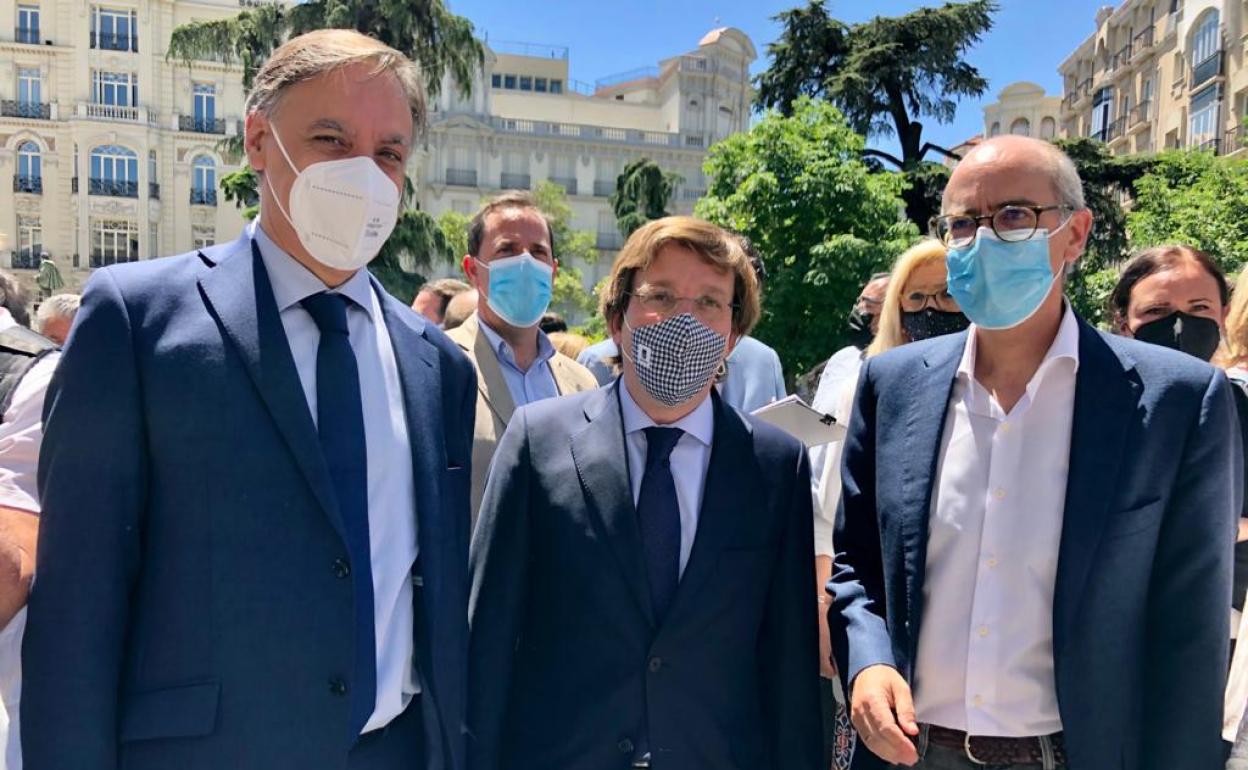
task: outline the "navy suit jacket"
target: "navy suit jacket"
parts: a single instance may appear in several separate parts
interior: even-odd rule
[[[1229,383],[1221,372],[1185,354],[1095,331],[1081,321],[1069,470],[1053,610],[1056,692],[1071,770],[1213,770],[1222,766],[1221,729],[1223,691],[1227,670],[1231,561],[1242,483],[1241,447]],[[948,401],[967,337],[966,332],[899,348],[864,364],[843,457],[843,496],[834,534],[838,553],[829,590],[835,601],[829,613],[835,656],[847,684],[867,665],[890,664],[912,683],[918,639],[924,625],[943,621],[922,616],[929,510]],[[880,768],[886,765],[859,743],[853,768]]]
[[[476,770],[622,770],[630,766],[640,733],[647,726],[655,768],[674,770],[818,770],[821,757],[816,613],[808,596],[814,571],[808,460],[797,440],[714,399],[714,433],[700,519],[690,557],[667,617],[657,626],[649,598],[640,531],[631,489],[617,385],[532,404],[516,412],[495,454],[471,556],[470,766]]]
[[[97,270],[45,402],[45,439],[38,476],[42,506],[38,576],[31,598],[23,656],[22,736],[27,770],[104,769],[199,770],[343,767],[350,744],[347,697],[330,680],[347,679],[353,661],[353,590],[340,565],[347,553],[330,478],[263,264],[245,236],[236,242],[180,256]],[[384,291],[381,304],[400,373],[413,462],[419,553],[415,640],[429,768],[462,769],[466,678],[468,493],[476,379],[471,365],[447,338]]]

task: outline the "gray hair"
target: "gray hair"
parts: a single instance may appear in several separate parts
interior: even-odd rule
[[[1083,210],[1086,206],[1082,183],[1075,165],[1071,158],[1056,145],[1048,141],[1010,135],[990,139],[976,146],[963,160],[969,158],[986,147],[1003,142],[1026,142],[1033,146],[1042,156],[1056,196],[1060,204],[1074,210]],[[945,202],[942,193],[942,208]]]
[[[28,303],[28,296],[26,291],[14,276],[6,271],[0,269],[0,307],[7,309],[15,322],[24,327],[30,328],[30,319],[27,307]]]
[[[375,39],[350,29],[321,29],[295,37],[277,48],[257,72],[245,106],[245,114],[259,113],[268,116],[276,109],[285,91],[298,83],[360,63],[373,64],[373,75],[389,72],[396,77],[407,99],[413,122],[413,140],[423,133],[427,118],[426,90],[419,69],[407,56]]]
[[[39,306],[36,312],[36,331],[42,334],[47,322],[55,318],[62,318],[68,321],[72,322],[80,306],[81,299],[79,295],[66,293],[54,295],[44,300]]]

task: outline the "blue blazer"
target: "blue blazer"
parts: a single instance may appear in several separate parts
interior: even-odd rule
[[[90,279],[75,329],[47,395],[39,485],[42,505],[38,582],[31,596],[23,656],[22,735],[26,769],[232,770],[343,767],[353,738],[347,734],[349,701],[331,681],[345,678],[352,666],[353,591],[340,566],[346,552],[333,488],[263,265],[246,235],[236,242],[180,256],[102,269]],[[464,768],[468,499],[476,379],[471,365],[447,338],[384,291],[381,302],[402,382],[415,479],[419,548],[415,635],[428,768]]]
[[[1230,386],[1222,373],[1186,354],[1098,332],[1081,322],[1069,471],[1053,608],[1056,690],[1071,770],[1214,770],[1222,765],[1221,729],[1223,690],[1227,671],[1231,560],[1242,489],[1241,449]],[[910,682],[921,628],[942,618],[922,616],[930,501],[948,401],[966,339],[966,332],[903,347],[865,363],[843,456],[843,496],[834,534],[838,553],[829,591],[835,599],[829,614],[835,656],[847,684],[867,665],[893,665]],[[883,768],[885,764],[859,743],[853,768]]]
[[[699,524],[691,554],[667,617],[658,625],[650,604],[640,532],[632,494],[617,385],[529,405],[516,413],[496,451],[472,548],[470,766],[475,770],[627,770],[646,724],[655,767],[679,770],[818,770],[821,757],[816,616],[808,594],[814,571],[808,460],[797,440],[714,399],[714,433]]]

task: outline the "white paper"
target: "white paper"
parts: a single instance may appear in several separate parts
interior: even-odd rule
[[[843,438],[847,429],[829,416],[813,409],[798,396],[792,395],[785,398],[766,405],[754,411],[753,414],[764,421],[782,429],[799,439],[808,447],[823,445]]]

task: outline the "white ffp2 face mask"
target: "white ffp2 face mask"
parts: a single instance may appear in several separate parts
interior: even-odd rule
[[[300,170],[293,163],[274,129],[273,135],[284,158],[296,175],[290,191],[288,209],[283,207],[266,174],[265,179],[281,212],[290,223],[301,243],[311,256],[323,265],[337,270],[354,271],[367,265],[377,254],[395,227],[400,197],[398,188],[372,159],[361,156],[345,159],[313,163]]]

